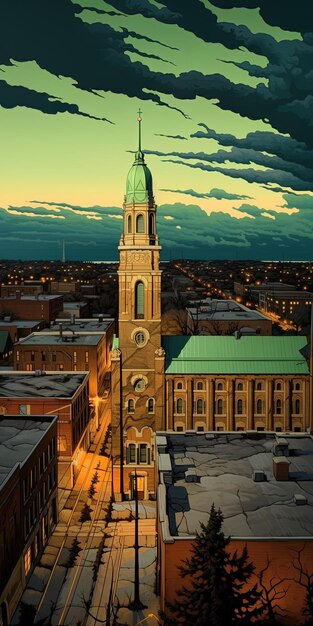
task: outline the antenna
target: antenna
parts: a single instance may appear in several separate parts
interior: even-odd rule
[[[66,260],[65,251],[65,240],[63,240],[62,243],[62,261],[64,264]]]

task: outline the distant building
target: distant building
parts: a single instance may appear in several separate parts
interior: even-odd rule
[[[66,282],[62,281],[51,281],[49,284],[49,291],[52,292],[58,292],[63,293],[76,292],[80,291],[80,284],[74,281],[70,281]]]
[[[73,314],[77,318],[83,317],[87,315],[88,315],[88,311],[89,307],[87,302],[63,302],[63,309],[62,314],[65,316],[71,317]]]
[[[44,283],[39,281],[34,284],[26,284],[24,283],[20,285],[1,285],[1,298],[15,297],[17,293],[24,296],[34,295],[43,293],[44,289]]]
[[[16,320],[11,318],[11,316],[7,316],[0,320],[0,331],[5,330],[9,332],[11,339],[13,343],[24,337],[25,337],[33,332],[37,332],[41,330],[45,327],[45,322],[42,320]]]
[[[6,330],[1,330],[0,328],[0,362],[8,362],[10,359],[12,355],[13,351],[13,345],[9,332]]]
[[[20,416],[0,416],[0,623],[4,625],[10,624],[15,609],[34,567],[37,563],[57,521],[58,512],[57,499],[57,419],[56,415]]]
[[[222,433],[211,432],[199,434],[188,432],[184,434],[157,433],[156,441],[158,500],[157,535],[158,539],[157,587],[161,597],[161,609],[166,611],[166,601],[173,601],[183,584],[188,585],[188,580],[183,581],[180,577],[178,567],[183,559],[190,558],[196,532],[200,530],[200,522],[207,523],[212,503],[224,513],[223,533],[231,538],[228,550],[241,552],[245,545],[248,549],[249,557],[256,569],[251,581],[256,584],[261,569],[265,568],[263,581],[269,588],[273,581],[277,584],[276,591],[281,591],[275,602],[281,609],[287,623],[293,626],[303,622],[302,610],[305,600],[305,589],[298,584],[299,573],[294,566],[299,552],[304,569],[312,575],[313,551],[313,477],[312,473],[313,447],[313,437],[307,434],[278,436],[273,433]]]
[[[313,301],[313,293],[305,291],[283,291],[268,290],[259,292],[259,305],[264,311],[275,314],[281,318],[292,322],[294,320],[297,313],[300,309],[310,311]]]
[[[44,320],[46,324],[50,324],[62,310],[63,306],[63,296],[40,294],[29,296],[24,296],[17,292],[16,295],[4,298],[0,298],[0,313],[13,314],[13,316],[23,320],[32,320],[36,319],[40,320]]]
[[[107,388],[108,375],[110,371],[110,354],[112,343],[114,325],[110,319],[110,324],[101,324],[106,327],[106,331],[90,332],[82,330],[77,322],[69,327],[74,330],[64,330],[68,328],[65,324],[61,323],[58,331],[56,325],[49,329],[49,332],[43,331],[39,333],[34,333],[16,343],[14,347],[14,368],[18,371],[24,370],[29,371],[41,370],[58,371],[90,371],[89,386],[89,399],[94,404],[95,428],[98,428],[104,406],[101,400]],[[94,327],[98,326],[95,319]],[[93,325],[89,321],[89,326]]]
[[[61,487],[72,486],[81,467],[90,444],[90,415],[88,385],[89,372],[65,372],[61,373],[49,372],[0,372],[0,415],[24,415],[26,420],[31,415],[58,415],[58,443],[59,483]]]
[[[251,309],[233,300],[208,299],[196,305],[193,303],[187,308],[188,316],[188,327],[190,333],[205,334],[219,335],[232,334],[237,330],[246,335],[250,334],[268,335],[272,335],[272,321],[254,309]]]

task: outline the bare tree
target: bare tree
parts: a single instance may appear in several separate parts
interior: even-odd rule
[[[259,586],[262,591],[261,600],[265,610],[266,620],[265,622],[267,626],[278,626],[280,623],[279,619],[285,616],[286,610],[283,611],[280,605],[280,600],[286,597],[289,587],[282,587],[282,585],[285,581],[294,580],[286,577],[282,579],[275,576],[267,577],[271,562],[267,554],[265,566],[256,574],[258,579]]]
[[[308,571],[304,564],[302,560],[302,555],[305,545],[300,549],[301,550],[296,551],[296,557],[293,561],[293,567],[298,573],[296,581],[299,585],[305,589],[305,604],[303,609],[303,613],[307,619],[305,623],[310,626],[313,625],[313,570]]]

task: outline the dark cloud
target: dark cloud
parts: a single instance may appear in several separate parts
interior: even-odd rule
[[[164,258],[179,256],[194,258],[276,258],[305,259],[311,257],[313,239],[312,224],[312,197],[307,195],[286,194],[284,198],[288,206],[299,205],[299,212],[291,215],[266,211],[259,207],[244,203],[237,210],[245,216],[238,220],[223,212],[213,211],[209,217],[199,206],[176,203],[172,205],[160,205],[157,214],[157,228],[163,248]],[[60,241],[65,240],[68,258],[87,260],[117,260],[117,249],[123,221],[115,218],[122,215],[122,209],[115,207],[106,207],[98,206],[82,207],[65,203],[44,202],[36,201],[38,205],[34,208],[34,201],[30,205],[10,207],[14,214],[0,208],[0,228],[2,236],[2,256],[8,258],[61,258]],[[48,219],[46,208],[50,206],[51,213],[53,208],[59,208],[62,219]],[[87,213],[95,213],[103,218],[98,221],[86,218]],[[276,219],[269,219],[266,214],[270,214]],[[38,210],[38,216],[31,216]]]
[[[187,137],[186,137],[179,135],[170,135],[159,133],[155,133],[155,136],[159,136],[168,138],[173,139],[183,140],[187,140]]]
[[[213,188],[210,192],[204,193],[197,192],[191,189],[186,190],[172,189],[160,189],[160,191],[184,194],[199,198],[213,198],[217,200],[234,200],[247,199],[251,197],[244,195],[240,195],[232,193],[229,193],[221,189]]]
[[[210,0],[211,4],[220,8],[236,8],[245,7],[251,9],[256,8],[260,8],[260,14],[266,23],[272,26],[278,26],[283,29],[291,31],[298,31],[304,33],[313,31],[313,17],[311,4],[305,0],[299,0],[295,3],[294,0],[284,0],[283,6],[280,2],[271,2],[268,0]]]

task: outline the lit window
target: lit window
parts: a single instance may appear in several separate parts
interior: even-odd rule
[[[144,463],[144,464],[148,462],[147,451],[147,444],[140,444],[139,447],[139,463]]]
[[[135,407],[134,399],[129,399],[128,402],[128,413],[134,413]]]
[[[25,554],[24,555],[24,566],[25,576],[27,576],[30,571],[31,567],[31,546],[29,546]]]

